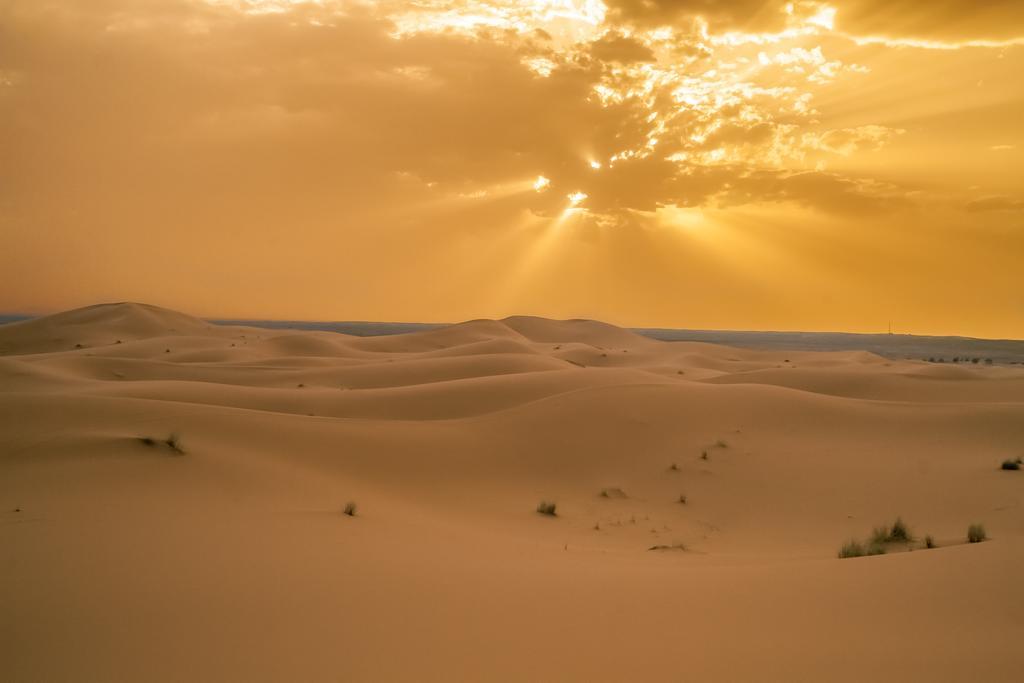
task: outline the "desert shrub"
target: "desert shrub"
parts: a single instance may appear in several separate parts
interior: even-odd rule
[[[705,461],[709,459],[708,453],[705,449],[705,451],[702,451],[700,458]]]
[[[842,546],[838,553],[838,557],[841,559],[856,557],[860,557],[865,555],[865,549],[862,543],[854,539],[851,539]]]
[[[181,443],[180,436],[176,433],[172,433],[166,438],[164,442],[171,450],[180,455],[186,453]]]
[[[681,504],[687,504],[687,496],[685,495],[680,495],[678,501]]]
[[[993,359],[991,358],[986,358],[985,360],[985,364],[988,365],[992,365],[993,363]]]
[[[889,541],[894,542],[909,542],[913,540],[913,538],[909,530],[901,518],[898,517],[893,524],[889,533]]]
[[[870,556],[882,555],[886,553],[885,547],[880,544],[872,543],[867,546],[865,551],[865,555]]]
[[[872,531],[870,538],[870,542],[877,545],[887,543],[889,540],[889,528],[886,526],[876,526]]]
[[[144,436],[142,437],[138,437],[138,440],[143,444],[149,446],[154,446],[157,444],[157,440],[151,437]]]
[[[557,504],[554,502],[541,500],[538,504],[536,510],[538,513],[549,516],[556,516],[556,510]]]
[[[681,542],[677,542],[670,545],[668,544],[660,544],[654,545],[648,548],[649,551],[667,551],[671,550],[682,551],[686,551],[687,549],[686,545]]]
[[[1015,460],[1004,460],[1001,464],[1001,470],[1013,470],[1015,471],[1021,469],[1021,463],[1019,458]]]
[[[873,530],[870,537],[870,542],[876,545],[880,545],[888,543],[901,542],[907,543],[913,541],[913,537],[909,529],[899,516],[891,526],[876,526]]]
[[[356,516],[357,506],[355,502],[349,502],[345,504],[343,509],[343,513],[348,516],[352,517]]]
[[[984,527],[980,524],[970,524],[967,531],[967,539],[969,543],[978,543],[987,540],[987,535]]]
[[[674,462],[670,465],[669,470],[672,471],[678,471],[679,469],[678,464]]]
[[[933,537],[930,535],[926,535],[924,541],[926,548],[931,549],[936,547]]]

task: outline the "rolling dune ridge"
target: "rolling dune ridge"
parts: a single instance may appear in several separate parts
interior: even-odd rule
[[[1024,455],[1024,368],[1002,366],[953,367],[885,359],[866,352],[755,351],[693,342],[660,342],[596,321],[512,317],[379,338],[218,325],[143,304],[108,304],[0,326],[0,673],[5,681],[110,680],[709,681],[1019,680],[1024,658],[1024,472],[1001,471],[999,462]],[[839,546],[901,516],[918,542],[892,545],[887,555],[837,560]],[[991,540],[968,545],[965,535],[969,523],[983,523]],[[556,516],[536,514],[541,499],[557,503]],[[934,536],[938,548],[923,550],[924,535]]]

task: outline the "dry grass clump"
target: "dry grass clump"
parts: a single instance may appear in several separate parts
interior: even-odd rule
[[[838,552],[838,558],[846,558],[886,554],[886,544],[893,543],[911,543],[914,539],[908,526],[899,517],[890,525],[882,525],[874,528],[867,542],[852,539],[843,545]],[[933,547],[932,545],[927,545],[928,541],[926,538],[926,546]]]
[[[357,506],[355,502],[351,502],[346,503],[343,509],[343,514],[352,517],[356,516]]]
[[[909,529],[899,516],[891,526],[879,526],[874,529],[871,536],[871,542],[875,544],[896,543],[894,542],[911,543],[914,539]]]
[[[886,550],[881,544],[875,542],[871,542],[864,544],[855,539],[851,539],[841,547],[838,556],[841,559],[885,554]]]
[[[983,525],[976,523],[969,525],[967,532],[967,539],[969,543],[977,543],[985,541],[988,537]]]
[[[549,516],[557,516],[556,509],[558,505],[554,502],[542,500],[538,504],[536,510],[538,513]]]
[[[143,444],[150,447],[155,447],[162,444],[168,447],[175,455],[184,455],[186,452],[181,442],[180,436],[176,433],[172,433],[164,439],[157,439],[153,437],[147,436],[138,437],[138,441]]]
[[[648,548],[649,551],[686,551],[687,549],[686,545],[680,541],[672,544],[660,544],[654,545]]]

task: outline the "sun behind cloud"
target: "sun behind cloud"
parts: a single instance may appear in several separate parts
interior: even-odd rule
[[[604,318],[625,324],[875,330],[894,317],[916,331],[1024,335],[1018,302],[1003,293],[1017,289],[1017,259],[1024,248],[1020,149],[1024,114],[1021,4],[950,1],[925,13],[918,2],[869,0],[802,1],[500,0],[168,0],[161,2],[7,2],[0,52],[0,140],[8,162],[0,167],[0,211],[5,243],[0,261],[5,309],[42,310],[90,302],[112,292],[174,306],[198,298],[200,314],[248,314],[254,287],[276,273],[283,284],[261,302],[261,312],[289,317],[445,320],[519,312]],[[139,260],[129,254],[156,252],[161,259]],[[369,292],[349,299],[336,292]]]

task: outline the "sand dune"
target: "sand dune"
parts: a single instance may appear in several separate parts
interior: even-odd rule
[[[1024,472],[1000,471],[1000,461],[1024,455],[1024,370],[1017,367],[945,367],[854,352],[751,351],[700,343],[654,341],[603,323],[515,317],[382,338],[221,326],[153,306],[114,303],[0,326],[0,625],[3,680],[542,681],[703,680],[707,681],[1020,680],[1024,628]],[[899,516],[941,547],[839,561],[839,545]],[[992,540],[967,545],[966,526],[983,522]],[[555,518],[533,511],[540,499],[558,502]],[[340,512],[350,499],[359,505],[355,518]],[[173,432],[183,455],[164,442]]]

